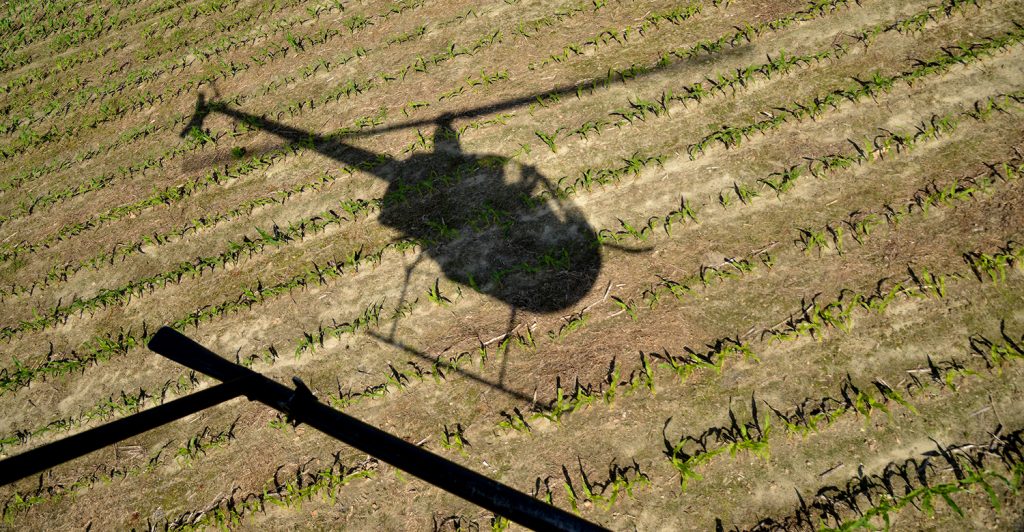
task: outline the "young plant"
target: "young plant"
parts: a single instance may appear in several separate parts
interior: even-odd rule
[[[464,448],[470,445],[469,441],[465,437],[464,430],[461,424],[456,423],[452,429],[448,425],[444,425],[443,432],[441,438],[441,445],[444,449],[457,451],[464,456],[468,456]]]
[[[552,153],[557,153],[556,139],[563,128],[559,128],[550,134],[537,130],[534,132],[536,136],[544,142],[548,146]]]
[[[450,299],[442,294],[439,288],[439,278],[435,280],[433,287],[428,288],[427,295],[430,301],[440,306],[445,306],[451,303]]]
[[[615,306],[620,309],[620,313],[625,312],[629,316],[631,320],[636,321],[638,320],[636,303],[631,300],[627,302],[616,296],[612,296],[611,299]]]

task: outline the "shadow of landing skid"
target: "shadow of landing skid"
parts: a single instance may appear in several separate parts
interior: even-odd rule
[[[437,262],[448,279],[486,294],[517,310],[548,313],[566,309],[580,301],[592,288],[601,269],[601,257],[596,234],[580,210],[572,202],[559,198],[549,182],[535,167],[510,161],[506,156],[464,153],[452,125],[453,115],[443,115],[434,120],[433,152],[415,154],[404,160],[389,160],[385,165],[360,164],[381,159],[378,154],[332,137],[312,133],[228,107],[223,102],[207,102],[202,94],[198,98],[194,115],[182,133],[201,127],[206,115],[216,112],[257,127],[290,142],[304,142],[322,154],[349,166],[360,166],[389,183],[379,218],[381,224],[398,230],[402,236],[424,244],[424,253]],[[405,284],[421,259],[422,255],[407,269]],[[542,193],[544,201],[534,201]]]

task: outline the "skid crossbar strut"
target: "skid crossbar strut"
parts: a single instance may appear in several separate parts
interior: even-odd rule
[[[147,344],[151,350],[175,362],[220,381],[217,385],[129,416],[0,461],[0,485],[6,485],[117,442],[240,396],[259,402],[284,413],[295,422],[304,423],[344,443],[422,479],[427,482],[521,525],[538,530],[604,530],[579,517],[534,498],[321,403],[299,379],[294,378],[295,390],[242,366],[232,363],[171,328],[162,327]]]

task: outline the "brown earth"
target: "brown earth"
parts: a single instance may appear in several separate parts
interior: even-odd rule
[[[191,19],[189,1],[62,49],[53,35],[12,49],[31,61],[0,73],[0,86],[123,39],[126,46],[7,91],[0,106],[1,118],[28,117],[0,137],[0,147],[18,151],[0,160],[0,284],[1,289],[0,456],[9,457],[136,410],[123,397],[145,393],[141,408],[212,385],[142,347],[145,333],[175,321],[188,336],[283,383],[298,375],[324,402],[452,460],[609,528],[649,530],[882,527],[910,530],[1017,529],[1024,525],[1021,388],[1024,330],[1024,98],[1023,3],[1015,1],[708,2],[366,2],[309,5],[242,1]],[[473,529],[505,526],[496,516],[301,425],[291,428],[270,408],[237,399],[2,488],[3,529],[284,528],[321,529]],[[214,171],[229,177],[163,204],[124,207]],[[114,102],[148,91],[167,96],[88,127]],[[778,117],[786,122],[692,150],[707,135]],[[722,79],[786,58],[807,57],[786,68],[714,89]],[[809,117],[797,110],[834,91],[878,88],[858,98],[838,97]],[[186,66],[105,92],[141,69],[161,69],[184,57]],[[195,50],[247,34],[258,37],[200,61]],[[290,146],[296,150],[238,175],[225,170]],[[760,29],[689,57],[682,51],[760,25]],[[190,122],[215,140],[195,149],[168,151],[188,144]],[[926,61],[949,64],[879,89],[877,81],[923,69]],[[74,128],[23,150],[27,131]],[[56,14],[30,3],[8,9],[71,19],[80,5]],[[324,468],[354,474],[348,483],[317,484]],[[245,295],[299,278],[303,282],[244,304]],[[222,303],[230,309],[185,327],[188,315]],[[145,0],[106,13],[126,17],[159,4]],[[140,344],[104,352],[100,341],[120,335]],[[237,72],[197,86],[191,82],[233,63]],[[84,366],[49,376],[42,369],[76,358]],[[162,166],[129,173],[118,169],[163,156]],[[335,324],[354,323],[369,310],[375,318],[332,337]],[[100,176],[114,176],[95,189],[60,195]],[[322,101],[351,80],[362,92]],[[310,271],[336,262],[344,271],[319,279]],[[159,129],[132,142],[117,140],[149,124]],[[699,85],[708,92],[698,100],[671,101]],[[257,15],[225,33],[216,29],[248,12]],[[938,495],[924,503],[927,488],[952,490],[949,504]],[[334,29],[325,42],[289,41]],[[233,248],[270,238],[221,264]],[[345,213],[354,199],[371,202],[363,212]],[[194,117],[200,97],[217,106]],[[197,273],[171,274],[201,260]],[[263,61],[270,45],[289,48]],[[647,67],[635,77],[622,74],[632,65]],[[105,296],[128,286],[131,296]]]

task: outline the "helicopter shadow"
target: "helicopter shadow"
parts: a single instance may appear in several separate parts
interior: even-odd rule
[[[234,109],[222,101],[208,102],[200,92],[191,121],[181,130],[182,137],[195,127],[201,130],[204,119],[212,113],[219,113],[292,142],[306,141],[319,153],[349,166],[358,166],[388,183],[379,219],[382,224],[398,231],[402,236],[425,244],[424,253],[437,262],[447,279],[490,296],[511,308],[510,331],[518,310],[547,314],[571,308],[590,292],[603,266],[597,234],[578,207],[558,193],[535,166],[519,163],[503,155],[466,153],[452,124],[453,119],[478,116],[592,90],[596,88],[656,74],[667,75],[686,64],[703,67],[746,52],[750,45],[742,44],[704,58],[696,56],[673,64],[660,62],[630,74],[609,71],[607,76],[555,87],[547,90],[432,118],[409,121],[357,131],[347,131],[344,137],[350,139],[434,124],[432,152],[415,154],[404,160],[391,159],[382,165],[364,163],[381,160],[382,155],[353,145],[335,136],[327,136],[289,126],[275,120]],[[403,302],[412,270],[423,255],[406,270]],[[627,254],[650,250],[622,248]]]
[[[591,291],[602,265],[596,233],[577,206],[557,195],[549,182],[536,167],[496,154],[465,153],[452,124],[452,115],[436,117],[431,152],[415,154],[404,160],[390,159],[386,164],[370,165],[367,161],[380,161],[382,155],[332,137],[321,135],[229,107],[221,102],[208,102],[200,93],[192,119],[181,134],[202,126],[206,117],[216,112],[258,127],[288,142],[304,142],[321,154],[346,165],[363,168],[389,184],[381,202],[380,223],[397,231],[402,237],[423,244],[424,253],[436,262],[447,279],[485,294],[516,310],[545,313],[568,309]],[[406,284],[418,261],[406,273]]]

